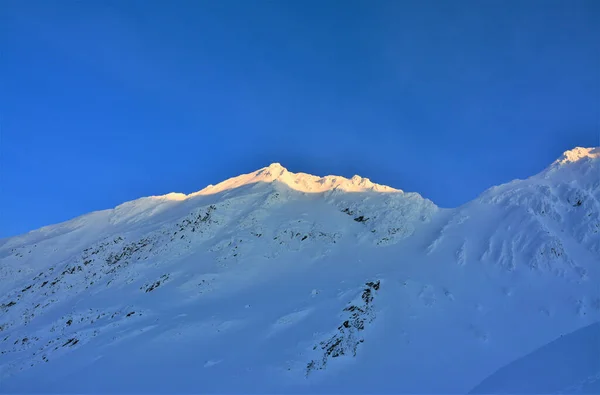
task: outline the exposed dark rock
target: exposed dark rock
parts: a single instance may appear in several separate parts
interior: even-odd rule
[[[70,338],[61,346],[64,347],[68,345],[69,346],[73,346],[75,345],[80,341],[76,338]]]
[[[150,292],[154,290],[155,289],[160,286],[161,282],[160,281],[156,281],[156,282],[151,285],[151,286],[147,288],[145,292]]]
[[[17,303],[13,301],[8,302],[10,303],[0,305],[0,308],[8,308],[13,306]]]
[[[357,306],[353,304],[343,309],[351,315],[338,327],[336,332],[327,340],[321,342],[318,346],[314,346],[312,350],[322,349],[323,353],[320,359],[313,360],[308,363],[306,369],[306,377],[311,371],[325,369],[329,358],[336,358],[345,355],[349,355],[356,356],[358,345],[364,342],[363,338],[359,337],[360,332],[365,329],[365,324],[373,321],[375,317],[372,307],[373,294],[379,290],[380,286],[380,281],[373,282],[366,282],[366,287],[361,294],[362,306]]]
[[[380,285],[380,281],[379,280],[376,282],[369,282],[365,284],[375,290],[379,290]]]
[[[146,287],[145,293],[150,292],[159,287],[162,283],[162,282],[166,281],[169,277],[166,273],[165,275],[162,275],[161,278],[150,285]]]

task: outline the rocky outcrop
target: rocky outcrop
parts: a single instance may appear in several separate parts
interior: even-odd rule
[[[337,358],[343,356],[356,356],[358,345],[364,342],[362,335],[362,330],[375,319],[375,312],[373,308],[374,295],[380,290],[380,280],[373,282],[367,282],[365,287],[361,294],[359,299],[348,305],[343,311],[346,318],[333,334],[332,336],[313,347],[314,351],[319,350],[319,357],[310,361],[306,367],[306,374],[307,378],[312,371],[325,369],[330,358]]]

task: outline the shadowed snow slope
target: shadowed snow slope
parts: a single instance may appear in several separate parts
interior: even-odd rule
[[[143,198],[0,242],[0,392],[34,393],[385,393],[548,392],[584,392],[595,386],[600,374],[600,361],[581,351],[570,354],[572,368],[558,378],[551,369],[560,370],[565,338],[574,349],[593,342],[600,311],[600,149],[577,148],[566,153],[538,175],[488,189],[479,198],[455,209],[442,209],[419,195],[376,184],[365,178],[321,177],[289,172],[278,163],[188,195],[176,194]],[[529,364],[538,373],[527,376]]]
[[[471,393],[488,393],[492,392],[510,394],[568,393],[600,394],[600,372],[598,368],[600,364],[600,324],[595,323],[558,339],[506,366],[477,386]]]

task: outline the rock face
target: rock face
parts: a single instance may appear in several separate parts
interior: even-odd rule
[[[347,355],[356,357],[358,345],[364,342],[364,338],[361,337],[361,333],[365,328],[365,326],[372,323],[375,318],[375,313],[373,307],[374,294],[380,289],[380,281],[375,282],[367,282],[366,287],[362,292],[360,299],[355,301],[344,309],[344,318],[346,318],[331,337],[324,341],[320,342],[318,346],[314,346],[313,351],[319,348],[322,352],[322,356],[316,360],[312,360],[307,364],[306,373],[307,377],[314,370],[321,370],[326,368],[329,358],[335,358]]]
[[[473,201],[454,209],[441,209],[419,195],[379,185],[361,177],[314,176],[290,172],[278,163],[187,195],[175,194],[145,198],[0,241],[0,392],[112,393],[135,392],[255,392],[300,393],[378,392],[464,393],[474,388],[493,392],[499,378],[534,359],[525,356],[579,330],[600,319],[600,150],[580,148],[569,151],[538,175],[491,188]],[[568,374],[553,382],[552,391],[575,392],[594,387],[600,367],[580,368],[584,375]],[[544,392],[550,380],[529,378],[531,392]]]

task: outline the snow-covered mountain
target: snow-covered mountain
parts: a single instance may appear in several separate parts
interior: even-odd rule
[[[597,323],[600,318],[600,148],[578,148],[568,151],[538,175],[491,188],[475,200],[455,209],[442,209],[420,195],[376,184],[366,178],[320,177],[288,171],[278,163],[188,195],[176,194],[148,197],[0,241],[0,392],[75,393],[345,393],[588,392],[600,389],[600,359],[589,355],[593,347],[600,347]],[[564,369],[565,350],[570,350],[568,369]]]

